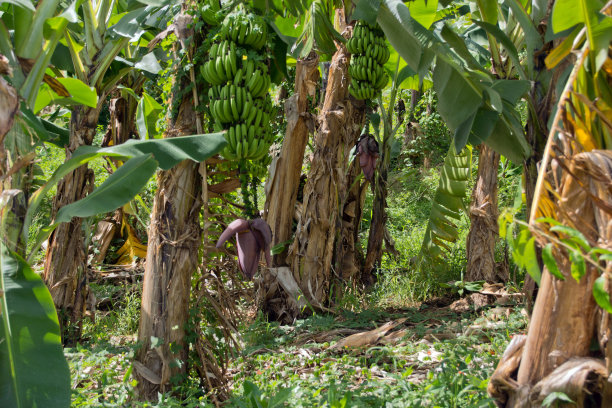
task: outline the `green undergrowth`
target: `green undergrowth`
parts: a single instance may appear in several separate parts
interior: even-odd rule
[[[464,214],[458,222],[459,237],[455,243],[449,243],[450,251],[447,251],[446,264],[441,268],[434,269],[425,264],[420,269],[417,265],[417,261],[439,179],[439,169],[398,170],[391,174],[389,182],[388,215],[387,228],[393,240],[396,254],[386,251],[383,255],[382,262],[377,274],[377,282],[370,296],[370,302],[379,307],[403,307],[444,294],[439,284],[454,280],[459,280],[466,263],[465,243],[469,228],[469,218]],[[367,245],[367,234],[364,234],[363,248]],[[366,215],[365,228],[369,220]]]
[[[228,371],[231,399],[223,406],[234,407],[460,407],[495,407],[486,393],[488,379],[512,336],[525,330],[526,324],[519,305],[509,308],[492,308],[456,314],[447,307],[423,304],[412,308],[390,309],[368,309],[357,312],[343,312],[336,315],[315,315],[289,326],[267,321],[260,315],[249,325],[242,329],[243,348],[238,357],[232,360]],[[203,407],[212,406],[198,385],[197,379],[190,377],[184,385],[175,391],[183,397],[161,394],[156,404],[138,402],[135,398],[136,381],[133,376],[133,357],[137,349],[134,334],[115,334],[124,329],[108,325],[110,320],[100,319],[99,336],[84,344],[65,351],[72,372],[73,407]],[[400,322],[387,335],[395,333],[396,338],[386,344],[380,341],[354,348],[333,347],[340,339],[377,328],[390,321]],[[108,336],[103,340],[101,334],[105,329]]]
[[[230,405],[256,407],[252,404],[253,386],[257,388],[263,401],[271,400],[280,393],[287,394],[286,406],[293,407],[426,407],[495,407],[486,393],[488,379],[512,335],[523,330],[526,324],[522,315],[515,309],[507,315],[499,316],[499,311],[477,312],[457,314],[448,309],[423,305],[419,307],[392,311],[368,310],[358,313],[345,313],[338,316],[315,316],[297,323],[293,326],[281,326],[259,321],[250,327],[245,337],[248,341],[242,356],[233,363],[233,386],[235,395]],[[352,329],[358,332],[374,329],[389,321],[402,318],[407,320],[393,330],[404,334],[397,342],[388,345],[377,343],[358,348],[333,349],[337,339],[348,336]]]

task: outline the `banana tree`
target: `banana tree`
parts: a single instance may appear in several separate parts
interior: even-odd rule
[[[78,83],[62,83],[49,76],[46,71],[66,26],[77,19],[72,8],[59,9],[59,1],[46,1],[35,8],[29,0],[3,4],[0,22],[1,85],[0,174],[0,228],[2,239],[0,246],[0,313],[2,320],[0,331],[0,376],[3,387],[0,397],[0,405],[20,407],[32,406],[67,407],[70,401],[69,370],[61,348],[59,324],[49,292],[40,278],[24,260],[27,237],[26,215],[31,188],[29,184],[37,145],[44,141],[58,142],[66,137],[64,131],[40,119],[32,113],[37,95],[43,81],[65,97],[76,102],[81,94]],[[39,373],[32,377],[31,372]]]
[[[33,406],[64,407],[70,403],[69,372],[61,347],[59,322],[50,293],[38,275],[34,273],[25,259],[29,227],[42,198],[64,176],[91,159],[111,155],[125,159],[133,157],[87,199],[62,208],[56,218],[56,224],[42,230],[33,246],[36,250],[58,223],[68,221],[74,216],[84,217],[111,210],[130,200],[150,177],[158,166],[168,168],[184,158],[202,160],[222,148],[225,142],[221,135],[209,139],[199,137],[177,142],[181,146],[134,145],[125,147],[120,151],[74,151],[72,159],[58,169],[38,193],[32,195],[25,181],[29,180],[34,147],[44,141],[59,144],[67,143],[67,132],[37,117],[33,111],[44,107],[45,82],[61,99],[55,103],[90,103],[96,94],[79,81],[49,76],[45,72],[66,26],[77,21],[74,9],[60,10],[56,2],[43,2],[36,9],[27,2],[18,2],[5,9],[0,22],[0,45],[3,56],[0,66],[3,77],[0,81],[2,96],[1,114],[2,120],[1,152],[2,204],[0,211],[3,242],[0,247],[0,314],[2,321],[0,328],[0,376],[3,389],[0,395],[0,405],[20,407]],[[46,25],[44,37],[37,29]],[[10,38],[7,28],[13,30],[14,36]],[[18,94],[23,100],[19,110]],[[21,24],[12,25],[21,18]]]
[[[273,233],[273,243],[280,249],[274,258],[274,267],[264,279],[265,284],[259,288],[263,309],[272,318],[290,322],[305,309],[305,305],[310,302],[316,307],[323,307],[327,300],[331,279],[331,258],[338,230],[332,221],[332,230],[328,229],[327,217],[316,214],[321,211],[333,217],[343,210],[332,196],[344,194],[350,147],[354,145],[365,119],[365,105],[349,99],[345,89],[348,84],[347,72],[349,55],[341,45],[346,40],[335,30],[344,31],[347,23],[343,10],[335,8],[334,2],[318,0],[313,2],[283,2],[284,8],[276,8],[271,1],[270,6],[277,14],[273,27],[280,36],[288,42],[288,49],[292,56],[300,59],[300,77],[296,84],[296,95],[287,102],[287,106],[297,106],[300,111],[311,108],[310,95],[315,93],[317,88],[318,70],[313,61],[332,59],[326,91],[322,91],[324,112],[319,119],[320,127],[325,129],[314,136],[315,153],[311,163],[311,171],[304,188],[304,208],[296,229],[292,226],[303,158],[310,128],[308,116],[288,114],[288,130],[281,155],[271,167],[276,174],[271,179],[270,193],[266,201],[267,218]],[[342,114],[343,128],[333,117],[337,103],[346,107]],[[319,259],[326,259],[322,273],[316,265]],[[329,171],[330,160],[339,167],[338,171]],[[310,55],[315,49],[320,56],[316,60]],[[296,17],[300,19],[302,25],[294,27]],[[299,226],[314,220],[307,229]],[[319,196],[327,197],[325,203],[320,203]],[[291,120],[294,116],[298,119],[296,124]],[[283,168],[288,170],[279,176]],[[295,230],[295,239],[290,238]]]
[[[489,69],[496,74],[498,78],[507,80],[528,79],[537,84],[541,83],[540,73],[534,69],[534,51],[543,47],[543,35],[536,30],[535,20],[542,17],[538,8],[530,8],[531,14],[527,13],[522,4],[514,1],[505,1],[502,5],[495,2],[475,2],[476,8],[472,14],[474,24],[464,37],[454,36],[447,31],[444,37],[456,44],[469,41],[476,42],[476,36],[486,32],[487,42],[481,42],[487,49],[486,59],[491,61]],[[466,246],[467,255],[466,280],[506,281],[508,277],[505,271],[498,271],[495,265],[495,246],[497,239],[497,170],[500,158],[500,154],[485,144],[479,147],[478,173],[472,196],[469,214],[471,223]],[[539,153],[535,143],[531,143],[527,132],[526,139],[532,148],[530,154],[535,158]],[[535,102],[532,94],[523,95],[533,112]],[[537,128],[546,127],[546,121],[539,121]],[[524,53],[526,57],[520,60],[519,53]],[[525,160],[526,167],[532,160]],[[550,86],[549,81],[542,81],[547,83],[546,87]],[[529,123],[533,126],[533,116]]]
[[[73,106],[70,124],[70,137],[67,146],[67,160],[78,147],[91,145],[96,132],[99,115],[106,98],[124,76],[135,68],[156,71],[159,66],[154,63],[155,57],[147,51],[145,56],[140,55],[140,61],[132,62],[128,44],[138,42],[145,38],[145,21],[158,7],[148,6],[129,11],[109,0],[94,1],[90,0],[81,3],[83,23],[70,25],[63,33],[63,38],[72,60],[73,76],[95,91],[97,99],[85,106]],[[73,341],[80,336],[80,321],[84,311],[88,288],[85,271],[86,252],[80,218],[76,218],[69,223],[62,224],[50,235],[45,258],[43,276],[49,288],[60,315],[63,329],[68,329],[68,322],[74,323],[72,333],[66,333],[65,341]],[[61,208],[86,196],[93,188],[93,173],[85,166],[76,169],[59,183],[53,206],[53,216]],[[162,10],[169,10],[171,6],[163,6]],[[51,92],[50,99],[55,100],[56,96]]]
[[[579,1],[580,12],[576,13],[575,2],[559,1],[554,6],[551,19],[553,31],[571,33],[550,52],[545,61],[549,67],[559,64],[574,50],[576,57],[552,121],[540,168],[528,224],[515,239],[508,227],[505,236],[513,246],[515,257],[540,284],[527,336],[514,336],[489,383],[488,390],[498,404],[520,407],[540,406],[547,401],[553,402],[556,394],[563,393],[578,406],[586,406],[596,400],[601,407],[610,405],[610,357],[612,353],[609,342],[611,305],[610,300],[610,212],[609,204],[612,161],[612,125],[607,114],[612,106],[608,49],[612,40],[612,20],[609,16],[609,6],[601,2]],[[543,247],[542,254],[545,266],[541,275],[535,254],[535,241]],[[507,214],[500,218],[504,227],[512,217]],[[592,344],[598,344],[597,351],[593,350]]]
[[[373,205],[366,254],[361,276],[362,281],[367,284],[372,284],[374,280],[373,269],[376,263],[381,261],[383,240],[389,235],[386,229],[387,216],[386,212],[387,202],[387,178],[391,152],[391,145],[400,124],[393,121],[393,110],[400,84],[411,74],[410,70],[405,68],[400,73],[399,68],[400,60],[399,56],[396,61],[395,71],[392,77],[392,83],[387,108],[383,105],[382,95],[378,99],[378,105],[380,109],[380,115],[373,115],[372,122],[380,149],[380,158],[376,167],[377,172],[373,182],[372,189],[374,193]],[[382,137],[380,137],[381,121],[382,123]],[[391,244],[387,240],[387,245]]]
[[[495,1],[483,1],[475,3],[471,15],[474,25],[466,31],[453,26],[444,20],[435,24],[432,31],[427,30],[412,16],[408,7],[398,1],[383,1],[379,7],[375,2],[359,1],[358,7],[366,17],[378,21],[391,43],[414,71],[422,76],[431,65],[433,69],[433,82],[440,101],[438,108],[440,113],[453,133],[455,151],[460,151],[467,144],[477,145],[483,143],[497,153],[505,156],[517,163],[525,162],[526,167],[535,161],[527,158],[542,149],[537,143],[527,139],[514,105],[521,98],[526,99],[533,124],[532,128],[541,132],[546,127],[542,112],[537,110],[538,103],[555,95],[545,89],[530,86],[531,81],[538,84],[552,84],[550,89],[554,90],[555,73],[548,78],[539,65],[536,50],[542,47],[543,37],[540,21],[545,15],[547,9],[538,2],[523,4],[516,1],[507,0],[501,6]],[[455,13],[461,10],[450,7],[448,12]],[[487,40],[479,44],[477,38],[483,38]],[[441,242],[438,234],[436,240],[427,242]],[[541,96],[540,100],[531,94]],[[490,157],[495,158],[495,153],[491,153]]]

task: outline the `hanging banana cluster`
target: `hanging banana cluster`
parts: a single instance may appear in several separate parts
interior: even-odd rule
[[[218,0],[206,0],[202,2],[200,10],[200,15],[203,21],[209,25],[213,26],[217,26],[219,24],[220,20],[217,13],[219,12],[221,8]]]
[[[233,160],[237,159],[260,160],[267,156],[273,136],[270,130],[270,116],[272,112],[272,102],[268,92],[271,81],[268,71],[268,66],[263,62],[269,59],[264,47],[267,36],[267,26],[263,18],[242,9],[230,13],[224,20],[220,32],[221,41],[213,44],[209,52],[209,60],[201,66],[201,73],[206,81],[211,84],[209,91],[210,110],[217,130],[227,130],[226,137],[228,144],[222,153],[228,159]]]
[[[385,42],[385,38],[381,29],[377,26],[372,26],[365,22],[360,20],[356,24],[353,31],[353,36],[346,42],[346,48],[352,55],[349,69],[349,73],[352,79],[349,87],[349,91],[356,99],[373,99],[387,85],[389,78],[383,67],[388,60],[390,55]]]

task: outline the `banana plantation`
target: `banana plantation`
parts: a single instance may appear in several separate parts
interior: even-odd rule
[[[9,0],[0,4],[0,407],[29,407],[612,407],[612,3],[601,0],[182,0],[40,0]]]

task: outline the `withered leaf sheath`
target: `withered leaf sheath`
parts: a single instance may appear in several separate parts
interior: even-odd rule
[[[236,235],[238,254],[238,260],[240,269],[247,279],[251,280],[256,272],[259,262],[262,250],[263,250],[267,265],[271,267],[270,245],[272,233],[269,225],[261,217],[253,220],[236,219],[223,231],[216,245],[218,249],[232,236]]]

